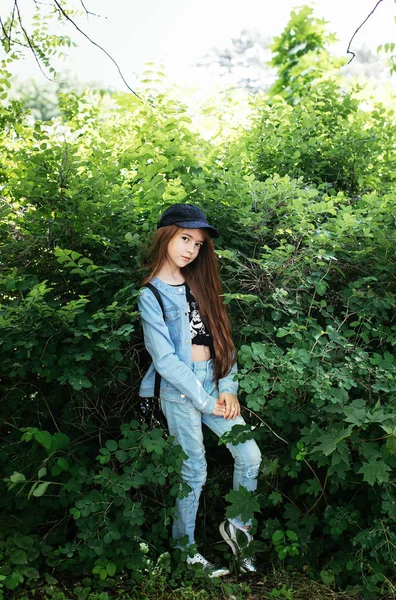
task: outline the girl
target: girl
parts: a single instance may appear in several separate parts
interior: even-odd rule
[[[172,535],[181,549],[195,544],[194,529],[200,494],[206,479],[206,464],[202,428],[202,422],[219,436],[231,429],[234,423],[244,424],[236,394],[238,385],[234,378],[237,368],[230,326],[222,299],[222,290],[214,247],[211,237],[218,237],[218,231],[209,224],[204,214],[196,205],[174,204],[164,212],[158,224],[155,238],[148,255],[147,266],[150,273],[143,283],[138,302],[143,326],[145,345],[153,361],[141,384],[140,393],[142,397],[154,397],[156,373],[160,375],[160,395],[161,408],[167,420],[170,433],[188,457],[182,465],[182,477],[191,487],[187,497],[177,499]],[[235,460],[233,486],[237,490],[241,484],[249,491],[256,490],[261,454],[254,440],[250,440],[237,445],[227,445]],[[248,531],[251,521],[245,523],[239,518],[227,520],[220,524],[220,533],[235,554],[243,572],[256,570],[253,558],[243,558],[237,539],[237,530],[243,531],[247,544],[252,538]],[[229,569],[216,567],[196,552],[187,558],[188,564],[200,563],[211,577],[229,574]]]

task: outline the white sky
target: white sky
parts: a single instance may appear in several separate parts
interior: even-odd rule
[[[231,37],[237,37],[241,29],[255,29],[265,36],[279,35],[288,20],[291,9],[305,3],[297,0],[202,0],[195,2],[188,0],[84,0],[85,6],[93,12],[100,14],[102,18],[80,16],[78,20],[80,27],[107,50],[118,63],[125,77],[132,87],[138,87],[139,75],[147,61],[162,62],[169,80],[179,84],[199,84],[204,76],[204,70],[192,66],[214,46],[221,48],[230,46]],[[105,87],[114,87],[125,90],[114,65],[102,52],[84,41],[78,33],[69,28],[68,32],[80,48],[68,51],[68,58],[60,68],[70,70],[81,80],[101,82]],[[344,52],[353,33],[374,7],[378,0],[316,0],[316,3],[304,2],[314,7],[315,15],[329,21],[329,30],[335,32],[340,41],[338,49],[340,53]],[[352,48],[357,48],[365,44],[375,50],[380,43],[395,41],[396,26],[394,20],[396,13],[396,0],[382,0],[374,14],[358,33]],[[40,73],[30,58],[13,69],[23,78],[28,77],[40,78]],[[33,4],[33,0],[20,0],[20,7],[28,10]],[[12,0],[1,0],[3,7]]]

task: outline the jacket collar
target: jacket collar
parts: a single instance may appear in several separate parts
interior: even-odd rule
[[[151,283],[156,286],[155,287],[161,291],[171,294],[180,295],[181,291],[185,294],[185,289],[186,291],[185,285],[183,284],[177,286],[173,286],[166,283],[161,280],[157,277],[156,276],[152,278]]]

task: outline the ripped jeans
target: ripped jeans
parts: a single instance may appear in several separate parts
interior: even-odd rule
[[[239,416],[234,420],[227,420],[222,417],[202,413],[195,408],[187,398],[185,404],[161,399],[162,410],[166,417],[170,434],[175,437],[175,443],[179,444],[189,458],[183,462],[181,474],[184,481],[188,483],[191,489],[187,497],[176,500],[176,508],[173,526],[173,537],[176,541],[188,535],[188,544],[195,544],[195,524],[201,491],[206,479],[207,468],[203,441],[202,422],[206,425],[219,437],[224,433],[230,430],[234,424],[245,424],[243,418]],[[237,445],[226,444],[234,459],[233,489],[237,490],[241,485],[251,492],[257,488],[257,477],[261,460],[260,450],[253,439]],[[218,397],[218,392],[214,381],[213,360],[192,363],[192,369],[199,380],[210,395]],[[250,525],[250,521],[243,523],[239,517],[232,520],[242,526]]]

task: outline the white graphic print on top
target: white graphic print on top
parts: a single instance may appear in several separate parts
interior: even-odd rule
[[[191,339],[193,339],[200,334],[205,336],[206,334],[205,326],[201,319],[201,317],[198,308],[198,304],[194,301],[190,301],[188,304],[189,308],[189,312]]]

